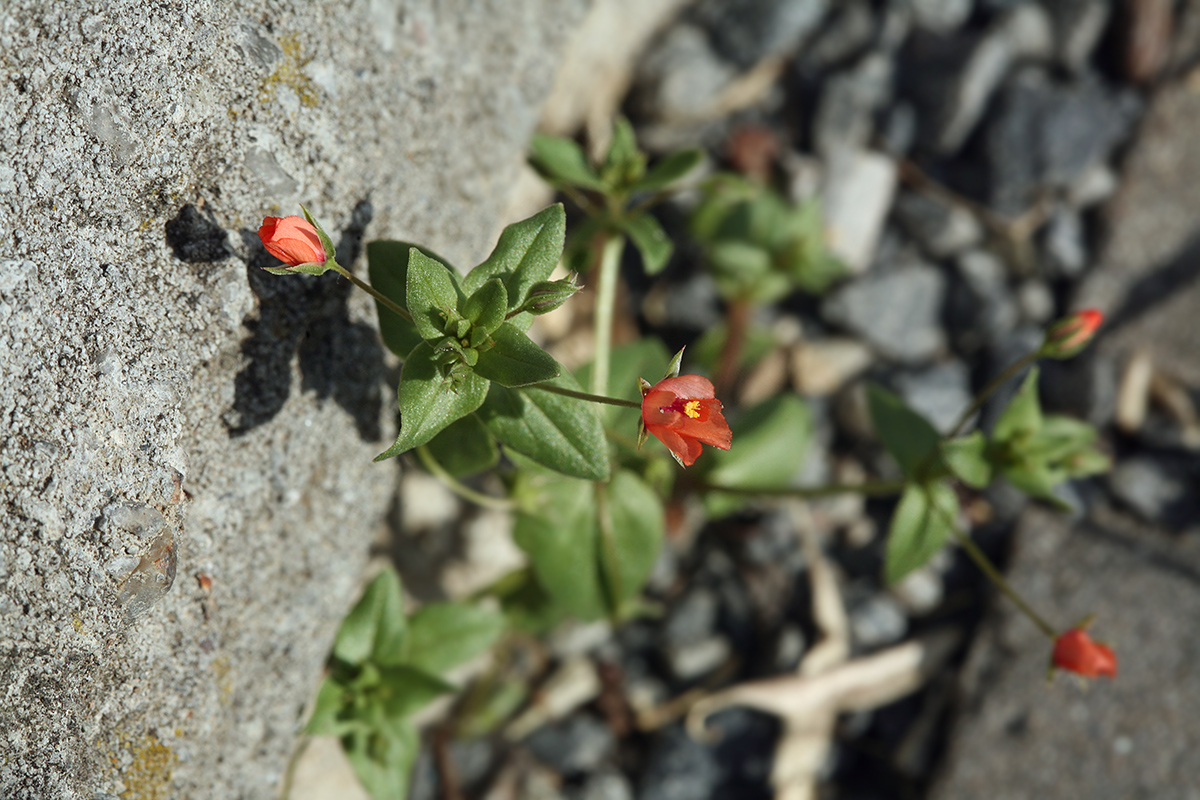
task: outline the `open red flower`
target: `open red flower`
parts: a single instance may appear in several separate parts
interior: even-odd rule
[[[304,218],[299,216],[289,216],[284,218],[266,217],[258,232],[263,245],[270,254],[293,267],[303,264],[322,264],[326,262],[327,255],[316,228]]]
[[[1107,646],[1093,641],[1088,633],[1082,628],[1074,628],[1063,633],[1056,639],[1052,658],[1053,666],[1090,678],[1101,676],[1116,677],[1117,661],[1114,651]]]
[[[710,381],[698,375],[684,375],[676,377],[667,377],[648,389],[643,383],[642,419],[644,428],[665,444],[682,467],[690,466],[701,453],[703,443],[729,451],[731,444],[731,431],[722,413],[722,404],[715,398],[714,387]]]

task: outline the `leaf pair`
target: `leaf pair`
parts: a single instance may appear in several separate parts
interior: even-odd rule
[[[428,604],[406,621],[399,577],[390,568],[379,573],[344,620],[336,638],[331,659],[331,671],[320,688],[306,731],[310,735],[339,735],[345,751],[365,789],[375,798],[403,798],[407,792],[408,776],[420,743],[410,717],[437,697],[457,689],[439,676],[487,651],[505,628],[501,614],[478,606],[456,603]]]

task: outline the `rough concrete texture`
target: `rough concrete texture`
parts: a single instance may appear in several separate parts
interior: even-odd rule
[[[1102,337],[1107,350],[1125,353],[1153,342],[1157,365],[1195,387],[1200,387],[1200,287],[1200,225],[1200,138],[1194,134],[1200,127],[1200,71],[1160,91],[1151,104],[1139,135],[1126,160],[1122,186],[1107,210],[1111,230],[1097,266],[1076,295],[1078,307],[1096,306],[1109,314]]]
[[[0,5],[0,796],[7,798],[267,798],[275,796],[338,620],[352,601],[369,542],[392,497],[397,467],[370,463],[394,431],[391,394],[370,305],[334,275],[271,277],[254,232],[264,214],[291,214],[304,201],[337,241],[341,263],[356,265],[363,239],[394,237],[420,240],[463,266],[486,254],[569,29],[585,10],[583,0],[376,0],[224,3],[196,0],[153,6],[141,2],[9,0]]]
[[[1195,800],[1200,797],[1200,762],[1195,753],[1200,736],[1200,626],[1200,540],[1193,536],[1176,539],[1102,508],[1090,520],[1075,526],[1054,512],[1033,507],[1023,519],[1009,576],[1019,592],[1054,623],[1067,627],[1095,612],[1092,636],[1115,647],[1120,669],[1116,680],[1099,679],[1087,690],[1063,673],[1048,687],[1045,677],[1052,644],[1009,604],[1001,602],[974,646],[965,672],[962,716],[951,736],[946,772],[930,796],[934,800],[957,800],[961,798],[1072,800]]]

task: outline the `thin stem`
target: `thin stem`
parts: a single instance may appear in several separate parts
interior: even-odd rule
[[[631,408],[641,408],[641,403],[607,396],[572,390],[550,384],[542,383],[527,386],[526,389],[538,389],[586,401]]]
[[[335,262],[330,260],[327,265],[349,280],[356,286],[369,294],[376,300],[402,318],[410,322],[412,321],[412,317],[406,310]]]
[[[513,501],[507,498],[499,498],[484,494],[464,485],[453,476],[440,464],[436,460],[426,446],[421,446],[415,449],[422,463],[428,471],[444,483],[452,492],[469,501],[484,507],[506,511],[514,510],[517,506]]]
[[[594,310],[594,357],[591,390],[594,394],[602,396],[607,394],[609,373],[612,332],[620,262],[625,242],[624,235],[611,234],[604,244],[598,268],[597,291]]]
[[[951,530],[957,542],[991,582],[1010,600],[1046,635],[1052,640],[1057,638],[1057,631],[1027,603],[1006,580],[983,552],[968,535],[959,530],[957,526],[952,524]]]
[[[745,299],[740,298],[733,301],[728,307],[726,313],[726,337],[719,356],[716,384],[716,395],[725,397],[732,389],[739,368],[752,309],[751,304]]]
[[[980,410],[986,401],[1004,384],[1038,359],[1040,355],[1040,349],[1027,354],[1009,366],[992,380],[981,390],[972,403],[961,415],[952,429],[952,433],[946,438],[952,438],[961,434],[973,415]]]
[[[698,488],[707,491],[723,491],[746,495],[772,497],[819,498],[851,493],[856,493],[868,496],[888,496],[902,493],[906,484],[902,481],[872,481],[850,484],[829,484],[824,486],[767,488],[743,488],[706,483],[702,481],[695,484]]]

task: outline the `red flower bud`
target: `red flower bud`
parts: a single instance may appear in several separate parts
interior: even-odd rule
[[[1047,330],[1041,352],[1042,356],[1060,359],[1068,358],[1077,354],[1088,345],[1103,320],[1103,314],[1095,309],[1088,309],[1073,314],[1055,323]]]
[[[682,467],[690,466],[702,452],[701,442],[729,451],[731,444],[731,430],[721,412],[722,404],[715,398],[714,387],[710,381],[698,375],[684,375],[664,379],[651,387],[643,389],[642,418],[644,429],[665,444]]]
[[[1054,667],[1076,673],[1088,678],[1094,678],[1099,676],[1116,677],[1117,661],[1113,650],[1107,646],[1093,641],[1087,632],[1081,628],[1075,628],[1065,632],[1058,637],[1054,646],[1052,661]]]
[[[301,216],[290,216],[285,218],[269,217],[265,218],[258,232],[260,239],[269,253],[292,267],[304,264],[324,264],[328,258],[316,228]]]

